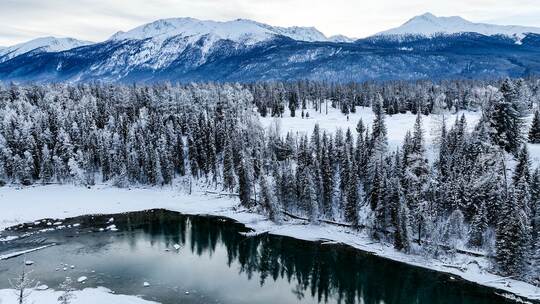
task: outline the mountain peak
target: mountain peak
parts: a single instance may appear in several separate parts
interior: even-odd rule
[[[415,17],[412,19],[418,18],[431,19],[435,19],[438,17],[433,14],[429,12],[427,12],[423,14]]]
[[[333,42],[344,43],[350,43],[355,41],[358,39],[348,37],[343,35],[335,35],[328,37],[328,40]]]
[[[388,30],[377,34],[377,36],[414,35],[431,36],[439,34],[452,34],[472,32],[488,36],[497,35],[502,35],[512,37],[518,39],[522,38],[528,33],[540,33],[540,28],[508,25],[498,25],[482,23],[475,23],[458,16],[440,17],[429,12],[412,18],[399,27]]]
[[[45,52],[58,52],[67,50],[86,45],[92,44],[94,42],[84,41],[79,40],[72,38],[58,38],[50,36],[38,38],[22,43],[8,47],[0,48],[0,63],[28,52],[39,50]]]
[[[302,41],[327,41],[328,39],[319,31],[312,27],[276,27],[254,21],[247,19],[238,19],[230,21],[221,21],[201,20],[187,17],[179,18],[161,19],[135,28],[127,32],[119,32],[112,36],[109,40],[120,40],[133,39],[140,40],[149,38],[163,40],[178,36],[195,39],[208,35],[214,36],[218,39],[226,39],[247,44],[252,44],[272,38],[279,35]]]

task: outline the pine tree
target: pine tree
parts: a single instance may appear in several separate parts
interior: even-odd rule
[[[182,136],[178,136],[176,150],[176,157],[175,155],[176,163],[176,169],[179,175],[182,176],[186,175],[185,162],[185,151],[184,142]]]
[[[514,102],[514,97],[515,93],[511,81],[508,80],[502,85],[501,90],[502,96],[495,95],[493,102],[487,113],[491,126],[495,131],[493,134],[493,141],[496,143],[506,151],[517,155],[518,152],[523,140],[523,136],[522,132],[524,124],[523,119],[518,111]]]
[[[356,130],[359,135],[363,135],[365,131],[365,127],[362,119],[360,118],[357,124],[356,129]]]
[[[372,151],[373,155],[376,159],[380,159],[387,151],[387,131],[385,121],[385,111],[383,107],[383,100],[381,95],[379,94],[373,106],[373,111],[375,115],[373,122],[371,140]]]
[[[316,123],[314,127],[310,142],[312,150],[315,155],[318,159],[319,163],[321,161],[322,153],[321,148],[322,150],[321,137],[320,128],[318,123]]]
[[[536,144],[540,143],[540,111],[536,110],[538,111],[535,111],[534,117],[531,125],[528,138],[530,143],[532,143]]]
[[[373,180],[371,181],[370,196],[370,206],[372,211],[375,211],[379,209],[383,199],[384,192],[383,179],[384,179],[383,174],[383,162],[378,162],[375,166],[373,177]]]
[[[348,161],[346,161],[348,176],[347,178],[348,182],[345,188],[346,193],[345,216],[346,221],[353,224],[355,227],[358,223],[358,202],[359,198],[358,189],[358,177],[357,173],[353,168],[355,167],[354,160],[352,164]],[[347,160],[349,157],[347,155]]]
[[[296,109],[298,106],[298,96],[296,92],[293,92],[289,94],[289,105],[290,115],[291,117],[295,117],[295,113]]]
[[[264,175],[259,178],[260,188],[261,193],[260,195],[259,204],[265,213],[268,215],[269,219],[275,222],[280,222],[280,209],[277,205],[275,198],[269,189],[267,181]]]
[[[236,179],[234,171],[234,159],[232,147],[232,144],[229,138],[226,138],[225,145],[223,155],[223,184],[224,188],[232,192],[236,185]]]
[[[300,177],[298,181],[297,188],[299,206],[305,215],[306,214],[308,216],[311,222],[317,222],[319,214],[318,209],[314,187],[313,177],[310,168],[306,166],[304,166],[297,169],[299,170],[297,174]]]
[[[39,178],[40,178],[41,182],[45,184],[51,182],[53,178],[53,173],[54,173],[52,161],[49,148],[48,148],[46,144],[42,149],[42,158]]]
[[[540,285],[540,169],[537,168],[534,172],[531,179],[530,190],[531,194],[530,194],[532,214],[532,222],[531,224],[532,228],[532,232],[531,236],[532,242],[530,258],[531,258],[531,273],[532,275],[531,280],[536,283],[537,286]]]
[[[281,198],[282,204],[285,210],[290,211],[293,204],[297,203],[296,188],[295,180],[292,168],[290,163],[286,162],[282,167],[280,177],[281,175],[281,182],[279,186],[280,188]]]
[[[355,168],[353,168],[355,171],[359,180],[363,182],[366,174],[367,160],[366,154],[367,155],[366,147],[363,135],[362,133],[359,133],[357,138],[355,151],[354,156],[354,158]]]
[[[162,177],[163,177],[163,184],[170,184],[174,176],[174,165],[171,154],[168,148],[169,144],[165,136],[163,134],[158,141],[158,152],[160,160]]]
[[[537,238],[540,231],[540,168],[536,168],[531,178],[530,187],[529,185],[530,193],[531,211],[531,215],[533,231],[533,239]]]
[[[332,204],[334,184],[333,167],[331,163],[329,147],[329,140],[327,135],[323,132],[322,143],[322,154],[320,168],[321,172],[322,194],[322,204],[323,208],[322,213],[328,218],[332,218]]]
[[[239,195],[241,204],[245,207],[249,207],[253,204],[251,202],[252,190],[252,175],[247,164],[246,165],[246,160],[242,160],[238,169],[238,175]]]
[[[426,216],[424,206],[425,202],[424,198],[426,187],[429,181],[429,169],[427,160],[425,157],[425,151],[422,124],[420,113],[418,113],[413,132],[412,138],[404,140],[407,144],[403,149],[405,158],[403,164],[404,168],[403,185],[406,203],[411,213],[411,218],[414,229],[417,233],[418,241],[420,241],[423,228],[424,220]]]
[[[339,184],[340,196],[340,200],[343,201],[343,199],[347,194],[348,187],[349,187],[351,171],[351,165],[349,153],[348,153],[346,145],[344,147],[343,145],[342,158],[339,168]]]
[[[537,233],[536,236],[531,257],[532,257],[532,260],[531,279],[535,284],[536,286],[540,285],[540,234]]]
[[[496,251],[496,260],[501,274],[507,276],[511,276],[522,277],[526,268],[526,259],[530,243],[529,219],[523,209],[520,208],[519,196],[523,196],[519,192],[522,187],[518,187],[503,204],[502,215],[497,228]]]
[[[25,151],[23,155],[25,159],[21,159],[21,166],[20,170],[19,180],[21,184],[27,186],[32,184],[34,178],[33,174],[35,171],[35,166],[34,168],[35,163],[32,155],[29,151]]]
[[[488,227],[488,222],[486,206],[485,202],[481,202],[477,207],[477,209],[474,215],[470,224],[469,233],[469,238],[468,242],[469,246],[475,247],[479,248],[483,246],[484,237],[484,233],[485,233]]]
[[[188,155],[190,167],[190,171],[191,175],[198,178],[199,176],[199,170],[198,161],[199,155],[195,142],[191,134],[188,137]]]
[[[153,149],[152,152],[152,168],[150,176],[150,183],[154,185],[158,185],[160,186],[164,184],[164,180],[162,170],[161,160],[159,154],[156,150],[157,149]]]
[[[397,218],[396,229],[394,235],[394,247],[398,250],[408,252],[411,246],[410,241],[410,237],[409,211],[407,206],[402,197],[403,197],[400,189],[399,182],[396,182],[397,191],[399,199],[397,205],[398,206],[397,213]]]
[[[524,144],[519,153],[515,170],[512,178],[515,185],[523,178],[525,182],[529,183],[531,179],[530,168],[530,162],[528,150],[526,144],[525,146]]]

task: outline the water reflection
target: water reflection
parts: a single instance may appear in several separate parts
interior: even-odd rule
[[[372,304],[387,303],[469,303],[480,304],[508,303],[491,290],[460,281],[452,281],[448,276],[375,257],[344,246],[318,244],[284,237],[265,235],[254,237],[246,237],[239,232],[247,232],[243,226],[224,219],[209,217],[191,217],[161,210],[141,212],[113,216],[118,232],[89,232],[107,226],[110,216],[99,216],[79,218],[70,221],[81,223],[81,228],[76,231],[69,230],[50,234],[49,240],[63,244],[34,254],[36,262],[35,274],[52,287],[57,285],[66,274],[53,270],[52,265],[67,261],[78,264],[77,274],[86,275],[94,269],[95,273],[88,281],[89,286],[105,286],[120,293],[142,295],[146,298],[164,303],[196,303],[218,302],[223,303],[358,303]],[[14,258],[0,267],[0,288],[5,288],[4,279],[15,273],[17,262]],[[152,282],[152,288],[141,288],[142,279]],[[187,289],[191,291],[190,296],[182,296]],[[180,244],[178,254],[174,244]]]

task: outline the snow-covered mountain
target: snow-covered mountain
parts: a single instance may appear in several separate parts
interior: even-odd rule
[[[276,27],[245,19],[222,22],[182,18],[164,19],[140,26],[126,32],[118,32],[105,41],[80,47],[89,43],[70,39],[44,38],[0,50],[0,81],[67,82],[102,81],[108,82],[211,81],[244,81],[305,79],[341,81],[396,80],[462,78],[522,77],[540,73],[540,35],[527,32],[540,32],[536,28],[495,26],[472,23],[458,17],[441,18],[426,14],[414,18],[403,26],[372,37],[356,40],[343,36],[327,37],[313,27]],[[407,35],[409,39],[395,39],[395,35]],[[445,33],[453,35],[435,35],[438,33]]]
[[[83,41],[71,38],[42,37],[9,47],[0,48],[0,62],[3,62],[23,54],[33,51],[38,50],[44,52],[58,52],[71,49],[82,46],[91,44],[92,42],[87,41]]]
[[[333,42],[346,43],[350,43],[355,41],[358,39],[348,37],[343,35],[336,35],[328,37],[328,40]]]
[[[536,27],[529,27],[509,25],[497,25],[482,23],[475,23],[458,16],[444,17],[439,17],[427,12],[426,14],[414,17],[399,27],[378,33],[376,36],[407,35],[416,35],[431,36],[439,34],[452,34],[472,32],[488,36],[497,35],[502,35],[518,39],[522,39],[527,33],[533,33],[540,34],[540,28]]]
[[[284,36],[295,40],[304,41],[328,41],[327,37],[315,28],[311,27],[276,27],[246,19],[239,19],[225,22],[202,20],[191,18],[173,18],[171,19],[163,19],[137,27],[127,32],[119,32],[112,36],[109,40],[130,40],[134,39],[138,40],[150,38],[156,40],[165,40],[174,37],[179,37],[189,38],[189,40],[196,41],[205,36],[211,37],[215,40],[230,40],[234,42],[250,45],[270,39],[276,36]]]

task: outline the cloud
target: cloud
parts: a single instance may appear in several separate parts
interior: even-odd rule
[[[399,25],[414,16],[429,11],[437,15],[459,15],[474,21],[493,21],[499,23],[519,23],[524,18],[528,25],[540,26],[540,13],[537,7],[537,0],[410,0],[406,1],[388,0],[367,1],[357,0],[188,0],[3,0],[0,12],[0,45],[9,45],[45,35],[75,38],[100,42],[119,30],[125,31],[144,23],[163,18],[188,16],[201,19],[228,20],[239,18],[248,18],[274,25],[287,26],[295,25],[316,27],[327,35],[340,34],[356,37],[363,37]],[[510,18],[508,12],[512,12]]]

